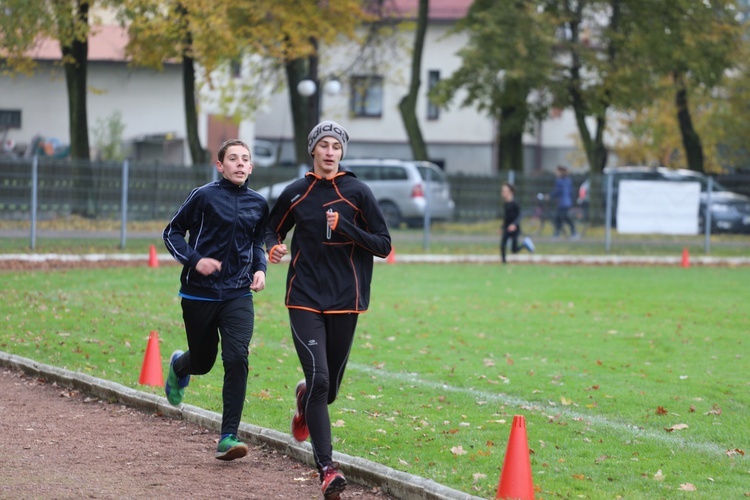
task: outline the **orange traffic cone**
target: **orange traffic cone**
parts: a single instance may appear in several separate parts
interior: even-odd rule
[[[393,264],[396,262],[395,247],[392,246],[392,247],[391,251],[387,257],[386,262],[389,264]]]
[[[157,332],[152,330],[149,335],[147,346],[139,379],[139,384],[160,387],[164,385],[159,344],[158,336]]]
[[[149,267],[155,268],[159,266],[158,256],[157,255],[155,245],[151,244],[149,250],[149,258],[148,263]]]
[[[682,253],[681,267],[686,268],[690,267],[689,252],[687,247],[684,247]]]
[[[534,500],[534,493],[530,461],[530,454],[528,446],[524,417],[516,415],[514,417],[497,492],[496,499],[511,499]]]

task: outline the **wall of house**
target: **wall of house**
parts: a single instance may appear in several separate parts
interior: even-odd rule
[[[94,136],[92,132],[97,126],[97,120],[106,120],[116,111],[120,112],[125,125],[124,138],[130,142],[148,136],[153,138],[164,137],[179,140],[185,138],[185,115],[182,102],[181,66],[169,65],[162,71],[139,68],[128,68],[124,62],[89,62],[88,72],[88,118],[91,148],[94,149]],[[8,138],[13,139],[17,145],[28,144],[37,135],[56,139],[65,144],[69,143],[67,88],[62,68],[55,63],[42,61],[33,76],[16,76],[0,75],[0,109],[22,109],[22,128],[8,130]],[[187,150],[185,145],[180,147],[178,153],[170,153],[171,160],[181,162],[188,160]]]

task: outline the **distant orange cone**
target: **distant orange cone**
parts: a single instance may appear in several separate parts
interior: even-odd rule
[[[687,247],[684,247],[682,253],[681,267],[686,268],[690,267],[690,263],[689,252]]]
[[[392,246],[392,247],[391,251],[387,257],[386,262],[389,264],[393,264],[396,262],[395,247]]]
[[[516,415],[514,417],[497,492],[496,499],[534,500],[534,494],[529,451],[524,417]]]
[[[157,332],[152,330],[149,335],[147,346],[139,379],[139,384],[160,387],[164,385],[159,344],[158,336]]]
[[[157,255],[155,245],[151,244],[153,245],[150,245],[149,254],[149,258],[148,263],[149,267],[155,268],[159,266],[158,256]]]

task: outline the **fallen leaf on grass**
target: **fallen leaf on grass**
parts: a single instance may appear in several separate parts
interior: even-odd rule
[[[336,428],[344,427],[346,422],[340,419],[330,425],[334,426],[332,427],[338,427]]]
[[[738,454],[744,457],[745,453],[743,450],[739,449],[735,449],[733,450],[727,450],[726,455],[732,457],[730,456],[738,455]]]
[[[257,397],[263,400],[267,400],[272,398],[272,396],[270,392],[264,389],[259,392],[261,393],[256,394]]]
[[[485,479],[487,477],[486,474],[480,473],[475,473],[472,476],[475,483],[481,479]]]
[[[689,483],[685,483],[680,485],[679,489],[683,491],[697,491],[697,489],[693,484]]]
[[[668,412],[665,408],[661,406],[657,406],[656,413],[658,415],[664,415],[668,414]]]
[[[654,473],[653,479],[657,481],[663,481],[665,477],[660,468],[655,474]]]
[[[720,416],[722,413],[722,409],[716,405],[713,405],[712,409],[703,414],[706,415],[715,415]]]
[[[664,429],[668,432],[672,432],[678,430],[683,430],[688,428],[688,424],[675,424],[675,425]]]
[[[467,451],[463,449],[461,445],[454,447],[451,448],[451,452],[455,455],[462,455],[467,454]]]

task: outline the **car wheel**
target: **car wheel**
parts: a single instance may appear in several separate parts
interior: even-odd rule
[[[398,228],[401,222],[401,215],[400,211],[397,206],[393,203],[389,201],[381,201],[380,204],[381,211],[382,211],[387,225],[390,229],[394,229]]]

